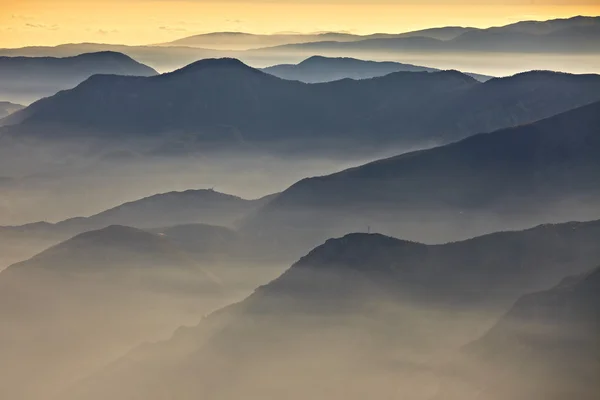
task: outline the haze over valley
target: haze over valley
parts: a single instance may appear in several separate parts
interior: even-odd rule
[[[245,0],[227,6],[210,2],[23,1],[1,4],[11,17],[0,16],[0,285],[0,398],[14,400],[238,400],[242,399],[563,400],[596,400],[600,394],[600,21],[597,5],[542,1],[503,3],[493,0],[467,6],[457,2],[391,0],[383,3],[340,0],[325,3],[296,0],[268,3]]]

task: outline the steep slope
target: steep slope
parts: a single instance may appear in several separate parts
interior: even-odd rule
[[[500,233],[444,246],[429,246],[378,235],[355,234],[329,241],[309,253],[276,280],[260,288],[244,301],[211,314],[196,327],[181,329],[168,341],[140,348],[72,391],[68,399],[134,398],[157,399],[170,398],[189,399],[201,396],[213,399],[233,399],[241,395],[260,398],[276,398],[284,393],[291,399],[311,398],[324,399],[334,396],[357,399],[375,391],[382,396],[401,395],[416,399],[429,398],[436,381],[432,368],[447,351],[463,344],[490,322],[488,318],[475,317],[468,310],[482,310],[499,298],[511,302],[530,288],[544,286],[549,275],[559,280],[568,273],[585,270],[584,264],[600,259],[597,235],[600,224],[596,223],[540,227],[529,231]]]
[[[104,52],[82,54],[77,56],[64,58],[42,57],[0,57],[0,90],[6,100],[28,103],[53,94],[61,90],[72,88],[91,76],[97,74],[108,74],[146,76],[156,75],[156,71],[151,68],[137,62],[124,54],[106,51]]]
[[[590,272],[566,279],[559,285],[549,290],[524,296],[513,307],[491,330],[480,339],[466,348],[467,369],[463,372],[461,385],[443,387],[438,399],[529,399],[533,398],[556,399],[576,398],[581,399],[595,399],[600,391],[600,385],[597,378],[600,373],[600,361],[598,354],[600,331],[600,268]]]
[[[576,219],[592,219],[600,213],[597,206],[599,193],[596,183],[600,176],[600,167],[597,156],[600,152],[600,102],[532,124],[475,136],[453,144],[378,161],[332,175],[306,179],[295,184],[261,209],[257,215],[246,222],[246,229],[283,240],[289,233],[291,244],[310,242],[351,231],[371,229],[421,241],[434,242],[471,236],[495,230],[535,225],[550,220],[557,222]]]
[[[11,266],[0,273],[0,312],[3,328],[0,334],[0,345],[3,356],[0,362],[0,393],[3,398],[40,398],[50,396],[61,387],[89,373],[127,351],[131,347],[148,340],[156,340],[176,327],[194,320],[225,301],[223,289],[218,281],[188,255],[162,236],[122,226],[112,226],[102,230],[84,233],[51,248],[26,261]]]
[[[24,107],[18,104],[7,102],[0,101],[0,118],[3,118],[11,114],[24,108]]]
[[[349,78],[350,79],[367,79],[387,75],[391,73],[403,71],[414,72],[432,72],[439,71],[438,69],[399,63],[395,62],[383,62],[367,61],[350,58],[331,58],[319,56],[314,56],[305,60],[298,64],[287,64],[277,65],[262,69],[265,72],[283,79],[296,80],[308,83],[318,83],[327,82]],[[493,78],[481,75],[466,73],[476,79],[483,82]]]
[[[450,141],[476,133],[534,121],[600,99],[600,76],[557,74],[542,72],[531,72],[503,80],[493,80],[483,83],[456,71],[425,72],[398,72],[382,77],[358,81],[348,80],[312,85],[280,79],[251,68],[234,59],[202,60],[173,73],[150,78],[103,76],[94,76],[76,88],[38,102],[7,119],[13,125],[1,129],[7,138],[42,137],[46,140],[92,138],[106,140],[127,138],[163,143],[183,140],[187,151],[219,148],[308,151],[346,148],[351,151],[365,151],[403,145],[415,146]]]

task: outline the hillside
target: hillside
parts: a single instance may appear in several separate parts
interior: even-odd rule
[[[496,230],[511,229],[547,222],[580,219],[592,219],[600,213],[596,205],[599,194],[596,183],[600,173],[597,155],[600,150],[600,103],[595,103],[536,123],[474,136],[453,144],[378,161],[331,175],[306,179],[296,183],[260,210],[255,217],[246,222],[245,229],[278,239],[283,245],[287,235],[291,246],[301,243],[314,245],[320,240],[351,231],[364,231],[368,229],[407,238],[429,242],[454,240]],[[501,84],[496,79],[489,84]]]

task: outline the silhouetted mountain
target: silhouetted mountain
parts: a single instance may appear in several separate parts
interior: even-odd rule
[[[279,278],[257,290],[245,300],[210,315],[196,327],[180,329],[169,341],[140,348],[78,388],[69,399],[134,398],[157,399],[171,396],[180,399],[195,399],[199,395],[217,399],[232,399],[243,394],[249,397],[275,398],[285,390],[291,399],[311,398],[326,399],[333,394],[356,400],[376,390],[382,396],[407,395],[420,400],[435,381],[426,366],[444,348],[456,346],[472,332],[473,326],[466,326],[467,309],[481,309],[496,301],[509,302],[533,287],[542,287],[575,271],[584,271],[584,264],[600,260],[600,248],[597,241],[600,222],[541,226],[527,231],[498,233],[462,242],[436,246],[404,241],[380,235],[354,234],[328,241],[305,256]],[[424,305],[432,301],[444,305],[437,308]],[[470,307],[461,309],[452,305],[457,301]],[[327,381],[318,380],[325,374]]]
[[[434,73],[400,72],[377,78],[359,81],[347,80],[314,85],[280,79],[251,68],[236,60],[220,59],[200,61],[173,73],[147,78],[96,75],[74,89],[40,101],[4,120],[4,124],[14,124],[1,130],[7,137],[32,136],[50,138],[99,138],[123,142],[124,137],[150,140],[161,143],[168,142],[186,143],[186,151],[217,148],[308,151],[355,150],[365,152],[373,148],[381,149],[396,145],[421,145],[450,141],[477,133],[534,121],[600,99],[600,76],[559,74],[546,72],[531,72],[500,80],[494,79],[483,84],[457,71],[445,71]]]
[[[176,327],[194,320],[225,301],[225,294],[219,282],[188,255],[162,236],[122,226],[111,226],[101,230],[84,233],[51,248],[26,261],[11,266],[0,273],[0,311],[3,327],[0,337],[0,347],[3,355],[0,365],[3,378],[0,382],[0,393],[3,398],[34,398],[51,397],[56,390],[85,375],[124,353],[131,347],[149,340],[156,340]]]
[[[588,273],[566,279],[553,289],[522,297],[507,314],[486,334],[479,340],[466,348],[464,364],[457,367],[464,368],[458,384],[456,379],[440,391],[439,399],[490,399],[497,400],[542,398],[554,400],[572,398],[594,400],[600,391],[600,384],[597,378],[600,373],[600,361],[597,356],[600,343],[600,268]]]
[[[61,58],[45,57],[0,57],[0,90],[5,99],[28,103],[53,94],[61,90],[72,88],[91,76],[97,74],[106,74],[148,76],[157,74],[153,69],[137,62],[124,54],[112,52],[101,52],[78,55],[74,57]]]
[[[592,219],[600,214],[598,203],[600,192],[596,183],[600,177],[600,162],[597,156],[600,152],[600,103],[595,103],[539,122],[486,134],[480,134],[446,146],[410,153],[379,161],[331,175],[302,180],[279,195],[245,223],[245,228],[269,238],[276,238],[283,244],[287,235],[292,246],[302,242],[304,246],[350,231],[365,230],[370,226],[376,231],[427,242],[453,240],[501,229],[513,229],[550,221],[557,222],[579,219]],[[504,80],[489,81],[489,86],[504,86]],[[516,86],[524,76],[509,78]],[[489,110],[490,105],[480,100],[480,108]],[[528,90],[526,83],[521,89]]]
[[[348,42],[328,41],[282,45],[269,48],[270,51],[308,51],[312,52],[323,51],[380,51],[447,52],[470,51],[498,52],[567,53],[577,52],[592,53],[599,51],[600,25],[600,17],[575,17],[570,19],[543,21],[545,22],[527,21],[505,26],[486,29],[470,29],[451,39],[446,40],[432,36],[388,37],[380,37]]]
[[[8,102],[4,102],[0,101],[0,118],[3,118],[11,114],[24,108],[24,107],[18,104],[16,104]]]
[[[283,79],[296,80],[308,83],[317,83],[328,82],[347,78],[354,79],[367,79],[387,75],[391,73],[403,71],[414,72],[439,72],[440,70],[433,68],[424,67],[394,62],[381,62],[367,61],[350,58],[330,58],[319,56],[314,56],[305,60],[298,64],[290,64],[278,65],[262,69],[265,72]],[[465,73],[478,80],[483,82],[493,78],[483,75]]]

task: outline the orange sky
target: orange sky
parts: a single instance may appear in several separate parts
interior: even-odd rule
[[[72,42],[93,42],[138,44],[159,43],[194,34],[215,31],[244,31],[256,33],[268,33],[284,31],[348,31],[356,33],[389,32],[400,32],[436,26],[455,25],[485,27],[505,24],[525,19],[539,20],[578,15],[600,15],[600,0],[461,0],[373,0],[278,0],[96,0],[0,0],[0,47],[16,47],[32,45],[53,45]]]

